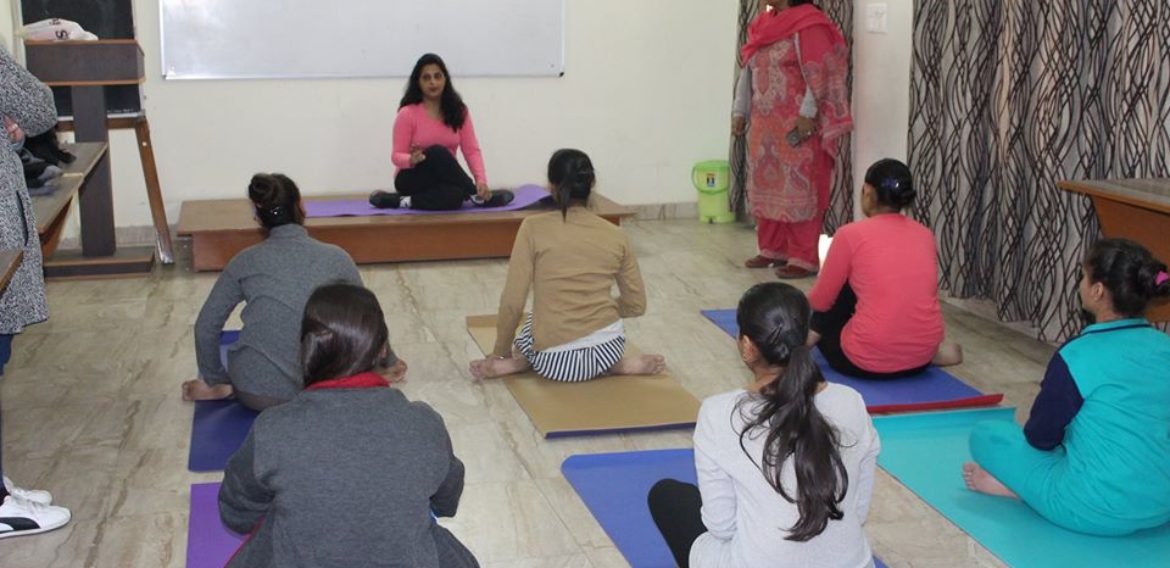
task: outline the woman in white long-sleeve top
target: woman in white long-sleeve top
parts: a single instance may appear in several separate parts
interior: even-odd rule
[[[649,509],[680,567],[801,567],[808,566],[862,568],[874,565],[863,527],[871,497],[874,469],[881,446],[860,394],[848,387],[826,382],[805,345],[811,309],[802,292],[784,283],[765,283],[747,290],[737,308],[739,352],[755,379],[749,387],[706,398],[701,408],[693,440],[699,487],[673,480],[661,480],[649,493]]]

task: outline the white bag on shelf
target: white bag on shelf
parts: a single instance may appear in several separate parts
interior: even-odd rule
[[[90,41],[99,39],[96,35],[83,29],[80,24],[72,21],[58,18],[51,18],[28,24],[22,27],[17,35],[25,40],[42,41],[85,40]]]

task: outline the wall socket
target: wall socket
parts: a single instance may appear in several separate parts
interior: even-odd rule
[[[866,4],[866,30],[868,33],[881,34],[887,34],[888,5],[885,3],[875,3]]]

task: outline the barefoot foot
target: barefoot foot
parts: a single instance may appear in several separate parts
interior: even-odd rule
[[[966,486],[973,491],[990,495],[1014,498],[1018,498],[1018,496],[993,476],[976,463],[971,462],[963,464],[962,473]]]
[[[408,366],[404,360],[398,359],[394,364],[389,367],[383,369],[381,373],[384,378],[391,383],[401,383],[406,381],[406,374],[408,370]]]
[[[521,372],[527,370],[530,366],[526,359],[514,357],[506,358],[489,357],[484,359],[477,360],[470,362],[470,370],[473,376],[478,379],[488,379]]]
[[[182,399],[188,401],[211,400],[219,400],[230,398],[233,394],[233,387],[229,384],[213,385],[209,385],[202,380],[197,379],[187,381],[182,384]]]
[[[957,365],[963,361],[963,351],[960,344],[949,342],[945,342],[940,345],[936,354],[932,360],[932,363],[937,366],[946,366]]]
[[[649,375],[658,374],[664,372],[666,367],[664,357],[660,355],[645,354],[645,355],[628,356],[624,357],[611,368],[610,372],[615,375]]]

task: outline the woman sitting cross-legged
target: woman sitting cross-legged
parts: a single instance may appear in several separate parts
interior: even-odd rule
[[[479,207],[497,207],[507,205],[515,197],[510,190],[488,190],[482,155],[469,110],[452,84],[445,62],[438,55],[427,53],[418,60],[411,74],[394,124],[392,161],[397,169],[394,182],[397,193],[374,191],[368,200],[376,208],[408,208],[437,211],[460,209],[468,198]],[[455,155],[461,149],[475,179],[469,177],[459,164]]]
[[[944,325],[938,294],[938,265],[934,235],[928,228],[902,213],[914,200],[916,193],[909,168],[899,160],[883,159],[873,164],[865,174],[861,203],[866,219],[845,225],[838,230],[829,249],[821,272],[808,296],[815,313],[812,320],[810,342],[816,343],[830,366],[838,372],[854,377],[878,379],[894,378],[921,373],[929,365],[952,365],[962,361],[962,352],[957,344],[944,343]]]
[[[548,167],[549,184],[560,210],[531,216],[521,223],[510,258],[506,285],[500,299],[495,350],[489,357],[471,363],[471,373],[478,378],[491,378],[532,369],[548,379],[571,382],[584,381],[606,374],[625,375],[658,374],[666,368],[661,355],[626,355],[623,319],[644,314],[646,302],[642,279],[632,247],[623,230],[588,210],[587,205],[596,177],[589,157],[579,150],[563,149],[553,154]],[[518,337],[516,333],[531,288],[534,294],[533,309]],[[610,294],[615,282],[620,295],[615,299]]]
[[[1143,316],[1152,299],[1170,296],[1170,276],[1165,265],[1136,243],[1121,239],[1104,239],[1091,248],[1084,265],[1078,294],[1093,323],[1059,349],[1049,365],[1024,430],[1005,422],[978,423],[969,440],[974,463],[965,464],[962,473],[970,490],[1019,499],[1053,523],[1074,531],[1105,536],[1122,535],[1170,523],[1170,336],[1152,327]]]
[[[649,510],[680,567],[687,568],[795,567],[820,566],[864,568],[874,564],[863,526],[867,517],[880,442],[860,395],[849,387],[825,382],[806,342],[810,309],[804,294],[785,283],[757,284],[742,296],[737,311],[739,353],[755,379],[746,388],[714,396],[703,401],[693,438],[698,486],[668,479],[655,484],[648,496]]]

